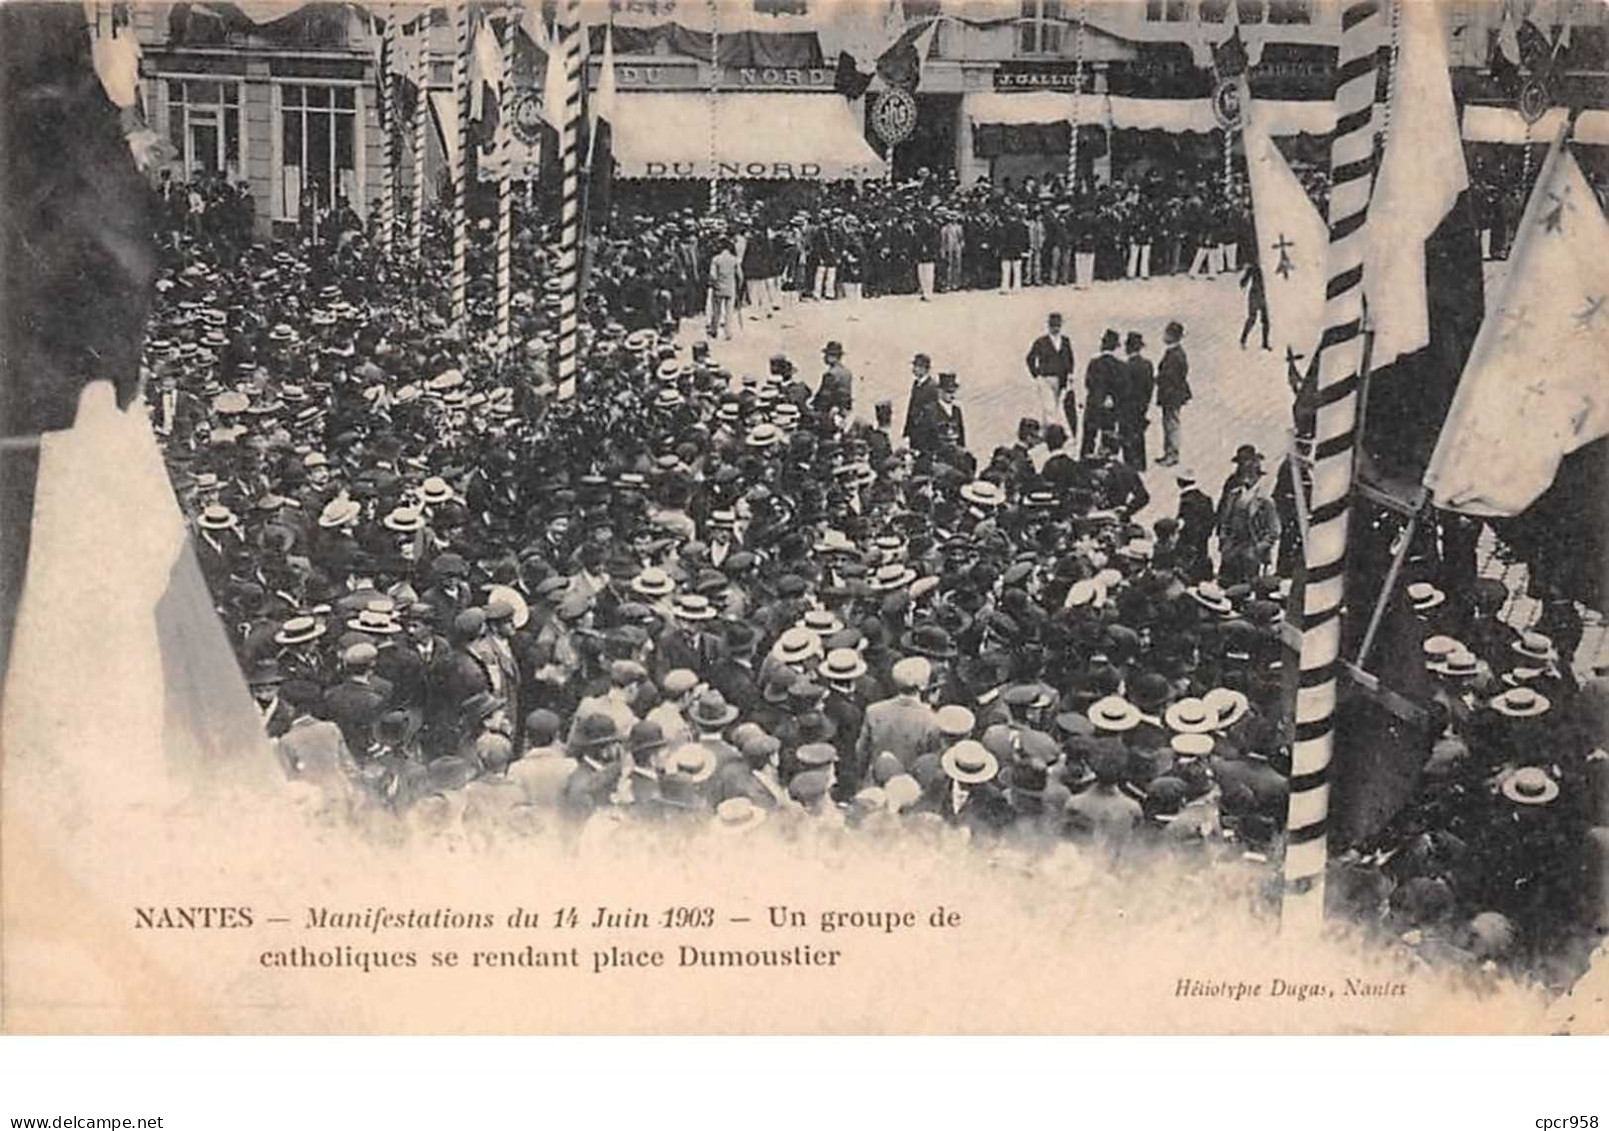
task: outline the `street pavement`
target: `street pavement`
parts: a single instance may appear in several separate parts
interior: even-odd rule
[[[1282,359],[1259,349],[1256,333],[1243,351],[1237,340],[1246,309],[1235,274],[1206,279],[1172,276],[1096,283],[1088,287],[1028,287],[1011,294],[975,290],[936,295],[926,303],[913,295],[851,300],[791,302],[773,315],[746,309],[731,338],[711,344],[713,357],[736,375],[763,375],[773,354],[787,355],[809,385],[816,385],[823,369],[819,350],[830,339],[844,343],[846,363],[856,377],[856,412],[870,420],[876,401],[893,401],[895,435],[902,429],[912,354],[928,352],[937,372],[957,372],[970,449],[985,463],[994,446],[1012,443],[1020,417],[1042,415],[1040,397],[1026,373],[1025,354],[1051,311],[1061,311],[1074,347],[1082,426],[1083,373],[1104,329],[1141,332],[1153,363],[1161,356],[1163,326],[1175,319],[1183,323],[1194,399],[1184,410],[1181,468],[1194,469],[1203,489],[1215,498],[1238,445],[1251,442],[1267,455],[1271,474],[1290,441],[1290,396]],[[1479,546],[1480,574],[1502,578],[1512,593],[1503,618],[1518,627],[1533,625],[1541,609],[1525,592],[1526,567],[1504,561],[1489,530]],[[1175,470],[1153,464],[1143,474],[1153,502],[1136,518],[1147,525],[1176,511]],[[1573,666],[1584,675],[1598,658],[1609,658],[1609,632],[1594,611],[1584,611],[1587,627]],[[1163,450],[1159,413],[1152,409],[1147,451],[1153,461]],[[1486,297],[1493,303],[1506,263],[1487,264]],[[702,335],[700,323],[688,323],[684,341]]]
[[[1061,311],[1074,348],[1082,417],[1083,371],[1105,328],[1142,333],[1153,363],[1161,356],[1163,326],[1175,318],[1185,326],[1194,400],[1185,407],[1181,467],[1191,468],[1214,498],[1239,443],[1253,443],[1269,456],[1270,472],[1289,440],[1289,393],[1282,364],[1252,341],[1244,352],[1237,344],[1245,303],[1233,275],[1193,281],[1177,276],[1097,283],[1088,288],[1032,287],[1008,295],[986,290],[936,295],[927,303],[914,296],[794,303],[769,319],[749,309],[730,340],[712,344],[712,354],[737,375],[763,375],[773,353],[788,355],[808,383],[816,384],[822,371],[820,349],[833,338],[845,345],[845,363],[856,376],[856,412],[870,420],[875,401],[893,401],[895,434],[902,430],[912,354],[928,352],[937,372],[957,372],[970,447],[984,464],[995,446],[1013,442],[1020,417],[1042,415],[1039,396],[1026,372],[1025,354],[1051,311]],[[1154,501],[1138,518],[1145,523],[1175,512],[1174,470],[1152,465],[1143,476]],[[1147,448],[1153,459],[1162,453],[1160,416],[1153,408]]]

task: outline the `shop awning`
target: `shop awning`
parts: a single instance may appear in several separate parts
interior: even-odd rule
[[[680,178],[854,180],[883,177],[886,165],[867,141],[845,98],[835,93],[725,92],[713,98],[705,92],[621,92],[617,120],[613,124],[613,145],[620,177],[636,179]]]
[[[1019,93],[986,91],[965,94],[965,111],[973,124],[1046,124],[1076,119],[1083,125],[1109,125],[1118,129],[1160,130],[1175,133],[1204,133],[1220,128],[1208,99],[1158,99],[1042,91]],[[1259,100],[1258,111],[1272,135],[1281,136],[1303,133],[1323,136],[1333,130],[1333,105],[1327,101]]]
[[[1526,144],[1551,144],[1567,119],[1567,111],[1559,106],[1546,111],[1538,122],[1528,127],[1517,109],[1511,107],[1484,105],[1467,105],[1464,112],[1463,135],[1466,141],[1521,145]],[[1585,110],[1577,120],[1572,140],[1578,143],[1604,145],[1609,143],[1609,111]]]

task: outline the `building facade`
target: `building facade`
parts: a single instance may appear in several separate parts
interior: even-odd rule
[[[838,22],[865,6],[822,4],[819,17],[809,0],[741,0],[713,7],[670,0],[596,0],[587,73],[594,90],[601,75],[602,24],[611,17],[621,103],[615,141],[623,178],[850,179],[953,170],[962,182],[1068,175],[1077,132],[1077,176],[1099,182],[1120,175],[1144,154],[1199,158],[1223,143],[1211,110],[1214,46],[1229,36],[1230,3],[1249,57],[1252,93],[1281,106],[1288,132],[1323,136],[1337,40],[1338,5],[1317,0],[902,0],[907,24],[937,19],[919,86],[913,132],[892,150],[870,125],[883,92],[876,79],[864,97],[849,102],[835,90],[836,47],[847,39]],[[356,4],[288,4],[263,0],[238,4],[136,4],[130,13],[144,50],[142,69],[146,107],[181,176],[221,175],[250,184],[260,227],[295,223],[304,208],[345,197],[364,218],[382,192],[385,150],[374,19]],[[1512,111],[1529,79],[1546,70],[1545,96],[1561,104],[1592,102],[1609,79],[1605,53],[1609,6],[1560,0],[1556,23],[1524,24],[1517,67],[1499,53],[1500,8],[1487,0],[1448,3],[1455,85],[1461,102],[1491,108],[1482,123]],[[427,196],[442,184],[458,133],[452,98],[453,30],[443,8],[428,21],[429,116],[424,138]],[[405,198],[413,192],[413,118],[404,104],[396,134],[397,182]],[[522,37],[515,81],[539,98],[546,57]],[[420,6],[375,5],[373,16],[420,14]]]

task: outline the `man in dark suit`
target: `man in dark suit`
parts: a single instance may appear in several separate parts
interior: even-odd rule
[[[348,748],[354,751],[366,750],[372,741],[372,727],[389,706],[393,690],[392,684],[372,672],[378,651],[371,643],[358,643],[350,646],[342,653],[343,679],[324,693],[324,715],[339,726]]]
[[[1137,472],[1144,472],[1147,466],[1145,433],[1148,420],[1148,411],[1155,388],[1154,365],[1143,353],[1145,343],[1142,335],[1135,331],[1130,331],[1124,341],[1126,358],[1123,364],[1123,379],[1116,391],[1116,408],[1124,462]]]
[[[840,412],[846,417],[853,411],[853,374],[843,363],[844,348],[839,341],[828,341],[823,349],[823,362],[827,366],[813,401],[814,408],[823,413]]]
[[[1041,396],[1047,403],[1041,417],[1049,424],[1054,405],[1060,401],[1067,422],[1070,436],[1077,434],[1077,400],[1070,380],[1074,371],[1075,359],[1070,340],[1062,333],[1063,320],[1060,312],[1052,312],[1047,319],[1047,332],[1034,340],[1026,357],[1026,363],[1030,376],[1041,385]]]
[[[1123,362],[1115,355],[1119,345],[1119,336],[1114,329],[1106,329],[1102,336],[1099,354],[1089,362],[1086,371],[1085,429],[1080,448],[1080,458],[1087,460],[1099,452],[1103,437],[1115,437],[1117,427],[1116,394],[1124,379]]]
[[[1165,350],[1156,370],[1156,403],[1162,415],[1164,438],[1164,455],[1157,461],[1160,466],[1174,466],[1179,462],[1180,455],[1182,407],[1192,398],[1192,392],[1188,381],[1189,369],[1188,359],[1182,346],[1183,328],[1178,321],[1170,321],[1164,331]]]
[[[930,357],[924,353],[917,353],[912,360],[912,383],[910,387],[902,436],[912,448],[920,450],[917,435],[931,407],[938,399],[938,385],[932,374]]]

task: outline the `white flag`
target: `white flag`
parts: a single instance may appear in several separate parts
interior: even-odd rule
[[[1603,359],[1609,355],[1609,223],[1574,157],[1558,140],[1534,188],[1521,222],[1500,298],[1481,326],[1424,479],[1437,506],[1477,516],[1511,516],[1521,514],[1552,484],[1563,456],[1609,433],[1609,385],[1603,377]]]
[[[1363,280],[1374,326],[1371,367],[1380,370],[1402,355],[1424,348],[1430,341],[1426,286],[1425,244],[1469,184],[1449,73],[1444,26],[1440,6],[1432,0],[1402,0],[1397,73],[1391,94],[1390,131],[1369,210]]]
[[[1243,135],[1257,242],[1257,258],[1266,297],[1271,342],[1289,374],[1298,379],[1308,370],[1323,328],[1329,235],[1325,222],[1263,124],[1260,111],[1241,80],[1241,103],[1245,120]]]

